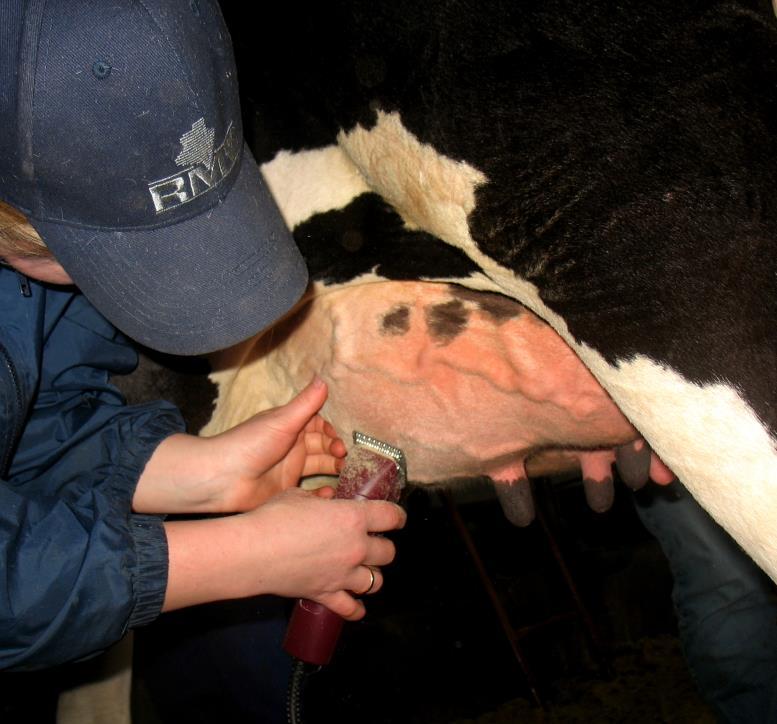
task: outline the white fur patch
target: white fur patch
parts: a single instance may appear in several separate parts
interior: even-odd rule
[[[420,143],[402,124],[398,113],[377,112],[378,122],[369,132],[360,126],[347,133],[341,132],[338,137],[340,145],[360,170],[370,187],[392,205],[410,228],[418,228],[460,247],[469,239],[467,217],[475,207],[475,188],[487,180],[481,172],[468,164],[447,158],[438,153],[432,146]]]
[[[636,426],[658,454],[674,471],[702,506],[722,525],[773,579],[777,580],[777,445],[749,406],[731,386],[722,383],[702,386],[687,381],[676,372],[644,357],[622,362],[615,369],[589,350],[585,353],[577,351],[616,402],[621,410]]]
[[[339,147],[334,145],[323,148],[295,153],[280,151],[273,160],[262,165],[261,170],[288,226],[292,229],[315,214],[346,207],[356,196],[371,191],[358,169],[348,158]]]

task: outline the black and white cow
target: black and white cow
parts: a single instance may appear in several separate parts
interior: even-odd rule
[[[589,2],[562,0],[454,0],[282,3],[262,8],[261,23],[252,22],[242,4],[223,2],[238,52],[249,139],[310,267],[314,285],[305,308],[269,333],[224,355],[216,413],[204,432],[213,433],[266,405],[281,403],[319,369],[333,390],[326,412],[346,438],[355,425],[407,450],[412,476],[419,481],[486,473],[498,480],[519,481],[542,454],[574,455],[592,480],[605,481],[615,447],[640,435],[757,562],[777,581],[777,116],[777,25],[769,0]],[[650,474],[662,482],[672,474],[654,457]]]

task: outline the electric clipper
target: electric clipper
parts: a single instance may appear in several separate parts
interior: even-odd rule
[[[363,433],[353,432],[354,445],[347,455],[344,466],[340,474],[335,498],[346,499],[384,500],[398,502],[402,490],[406,483],[406,461],[401,450]],[[344,620],[321,604],[301,598],[294,607],[283,644],[284,650],[300,661],[319,666],[329,663],[337,643]]]

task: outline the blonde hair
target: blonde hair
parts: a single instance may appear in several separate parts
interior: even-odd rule
[[[53,258],[52,254],[25,216],[12,206],[0,201],[0,257],[9,256],[35,257],[42,258],[46,257]]]

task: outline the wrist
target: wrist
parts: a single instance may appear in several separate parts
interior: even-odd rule
[[[167,537],[169,556],[168,583],[162,610],[166,611],[213,601],[239,598],[271,592],[260,573],[269,561],[266,545],[244,514],[204,520],[168,522],[164,524]]]
[[[133,498],[133,511],[143,513],[182,513],[217,512],[219,499],[223,493],[217,472],[218,457],[212,449],[211,439],[182,433],[176,433],[164,439],[157,447],[147,463],[139,479]]]

